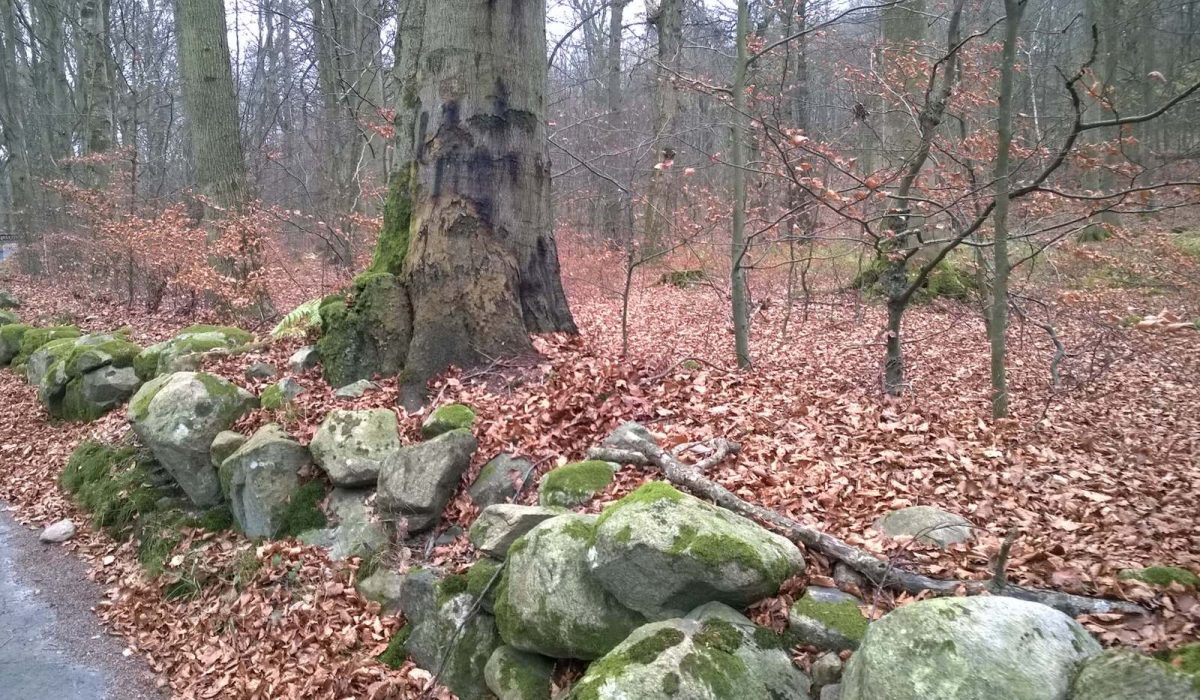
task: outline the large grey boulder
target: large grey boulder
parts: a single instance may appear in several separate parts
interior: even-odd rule
[[[148,380],[158,375],[179,371],[188,371],[196,369],[204,353],[220,350],[236,351],[253,341],[253,335],[239,328],[205,325],[194,325],[183,329],[170,339],[148,347],[139,354],[133,365],[143,380]]]
[[[607,653],[645,620],[641,615],[624,607],[590,575],[587,568],[586,555],[597,516],[564,514],[542,522],[511,546],[495,604],[498,627],[505,642],[518,649],[557,658],[595,659]]]
[[[690,700],[804,700],[810,697],[810,680],[793,665],[786,649],[759,645],[765,637],[754,624],[727,606],[714,603],[703,606],[686,617],[651,623],[639,628],[604,657],[591,665],[568,697],[579,700],[605,700],[686,698]]]
[[[433,526],[456,489],[459,480],[468,467],[477,445],[476,440],[469,430],[454,430],[427,441],[396,450],[389,454],[380,472],[378,483],[377,508],[385,515],[405,518],[409,532],[419,532]]]
[[[936,545],[942,548],[972,539],[972,524],[960,516],[932,506],[912,506],[889,513],[879,520],[875,526],[883,533],[892,537],[906,536],[915,538],[919,542]]]
[[[377,571],[368,577],[358,581],[355,588],[363,598],[380,603],[382,614],[395,614],[401,610],[401,593],[404,577],[396,572],[385,568]]]
[[[555,665],[550,659],[502,645],[493,652],[485,667],[485,679],[487,686],[495,695],[498,700],[551,700],[551,679]]]
[[[1084,660],[1101,652],[1099,645],[1078,622],[1050,607],[1008,597],[976,597],[968,598],[942,598],[912,603],[893,611],[870,625],[861,645],[847,665],[842,681],[842,700],[1050,700],[1068,700],[1072,680]]]
[[[79,397],[96,412],[106,412],[123,402],[135,393],[141,382],[133,368],[108,366],[87,372],[81,379],[79,386]]]
[[[134,431],[196,506],[205,507],[217,505],[222,501],[222,491],[217,473],[210,461],[210,447],[218,433],[227,429],[254,404],[254,397],[246,391],[217,376],[203,373],[183,372],[159,377],[143,385],[130,401],[127,415]]]
[[[512,544],[540,523],[564,513],[564,509],[508,504],[498,504],[487,507],[483,510],[472,525],[468,534],[472,545],[485,554],[498,559],[504,559]]]
[[[314,367],[319,366],[321,359],[320,353],[315,346],[307,346],[299,349],[291,355],[288,362],[289,368],[294,373],[301,374]]]
[[[467,593],[460,593],[441,600],[435,593],[433,610],[416,618],[406,644],[408,654],[416,664],[432,672],[440,672],[439,680],[462,700],[485,700],[491,698],[485,679],[485,668],[490,657],[501,644],[493,616],[475,610],[475,598]]]
[[[529,478],[535,466],[529,460],[506,454],[500,454],[491,460],[482,468],[469,489],[469,494],[474,502],[482,508],[511,501],[517,494],[519,486],[524,484]]]
[[[246,443],[223,462],[221,469],[223,474],[228,474],[230,506],[235,520],[241,529],[250,537],[274,537],[280,532],[285,510],[299,487],[299,471],[310,463],[309,453],[304,447],[288,436],[280,425],[268,424],[259,429]]]
[[[335,488],[329,496],[328,512],[334,522],[333,526],[301,533],[300,538],[304,542],[327,548],[331,559],[340,560],[355,556],[366,557],[384,550],[390,541],[384,523],[377,520],[365,501],[374,493],[369,490],[354,490]]]
[[[309,446],[315,461],[329,476],[335,486],[352,487],[374,486],[378,481],[380,471],[388,457],[401,448],[395,414],[389,409],[354,410],[339,410],[328,413],[313,438]]]
[[[1200,681],[1166,664],[1135,652],[1120,650],[1109,650],[1086,661],[1075,679],[1070,700],[1200,700]]]
[[[217,434],[210,447],[210,461],[217,470],[225,460],[245,444],[247,437],[235,431],[227,430]]]
[[[849,650],[858,648],[868,627],[868,621],[860,608],[862,601],[837,589],[813,586],[809,586],[802,597],[793,604],[789,611],[789,632],[794,642],[827,651]]]
[[[625,606],[653,619],[677,618],[704,602],[717,601],[739,608],[776,593],[785,580],[804,570],[804,560],[798,548],[785,538],[768,531],[749,520],[678,491],[665,482],[650,482],[607,508],[599,520],[588,560],[592,576]]]
[[[131,364],[142,349],[120,336],[105,334],[92,334],[78,337],[59,338],[46,343],[32,353],[26,365],[27,380],[38,388],[39,398],[52,416],[69,420],[94,420],[128,399],[141,384]]]

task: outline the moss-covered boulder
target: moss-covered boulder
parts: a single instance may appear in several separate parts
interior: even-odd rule
[[[503,644],[493,652],[485,667],[485,679],[487,686],[495,695],[498,700],[551,700],[551,678],[554,668],[553,661],[545,657],[518,650]]]
[[[10,292],[4,290],[0,290],[0,309],[7,309],[20,308],[21,304],[20,300]]]
[[[469,496],[481,508],[510,501],[517,495],[520,486],[528,480],[534,469],[533,463],[528,460],[507,454],[499,454],[483,466],[469,489]]]
[[[436,523],[455,490],[462,475],[468,467],[478,443],[468,430],[455,430],[427,441],[395,450],[389,454],[380,472],[378,483],[377,506],[384,515],[405,520],[407,532],[417,532],[430,528]]]
[[[230,506],[235,520],[242,531],[252,537],[273,537],[283,533],[287,509],[300,487],[299,472],[311,463],[308,450],[287,435],[280,425],[268,424],[259,429],[250,439],[222,463],[221,470],[228,473]]]
[[[361,379],[371,379],[374,375],[393,376],[403,369],[411,336],[411,322],[406,291],[396,276],[385,272],[373,272],[359,276],[347,294],[328,297],[320,306],[322,335],[317,344],[326,379],[331,385],[340,387]]]
[[[1168,664],[1173,668],[1191,676],[1196,686],[1200,689],[1200,642],[1194,642],[1177,648],[1161,652],[1154,656],[1160,660]]]
[[[228,428],[255,404],[254,397],[243,389],[219,377],[205,373],[182,372],[161,376],[143,385],[130,401],[127,416],[136,434],[197,506],[210,507],[222,502],[222,491],[216,470],[211,463],[210,448],[217,435]]]
[[[792,664],[786,649],[762,641],[772,638],[732,608],[714,603],[705,605],[685,617],[648,624],[639,628],[608,654],[593,663],[568,696],[572,700],[622,700],[626,698],[678,698],[722,700],[775,700],[779,698],[809,699],[810,680]]]
[[[513,543],[541,523],[564,513],[564,509],[538,506],[526,506],[514,504],[498,504],[487,507],[483,510],[469,529],[469,540],[475,548],[487,555],[499,559],[504,559]]]
[[[972,524],[960,516],[932,506],[911,506],[887,514],[877,522],[876,527],[882,533],[891,537],[912,537],[918,541],[944,548],[950,545],[967,541],[972,537]]]
[[[221,349],[234,351],[250,344],[254,338],[251,333],[235,327],[205,325],[201,324],[187,327],[183,329],[170,339],[146,348],[135,361],[134,366],[139,376],[145,381],[159,375],[176,371],[197,369],[199,357],[206,352]]]
[[[809,586],[802,597],[793,603],[789,611],[789,635],[796,644],[812,646],[825,651],[840,651],[858,648],[867,629],[869,622],[860,607],[862,603],[858,598],[834,588]]]
[[[607,653],[645,621],[643,616],[625,607],[590,575],[586,559],[596,520],[595,516],[565,514],[542,522],[511,545],[495,606],[500,633],[506,643],[518,649],[557,658],[595,659]]]
[[[441,406],[431,412],[422,423],[421,430],[423,437],[428,439],[456,429],[471,429],[476,419],[476,414],[471,408],[463,404],[455,403]]]
[[[407,654],[416,664],[432,672],[440,671],[439,681],[451,690],[462,700],[484,700],[491,697],[485,678],[485,668],[493,652],[501,643],[493,616],[475,610],[475,598],[465,592],[435,591],[435,606],[431,611],[410,620],[411,631],[405,643]]]
[[[788,540],[768,531],[749,520],[678,491],[665,482],[650,482],[607,508],[599,519],[588,560],[592,576],[625,606],[655,620],[677,617],[706,602],[717,601],[740,608],[777,592],[785,580],[804,570],[804,560],[798,548]]]
[[[1118,574],[1121,579],[1140,581],[1154,586],[1165,587],[1175,584],[1191,588],[1200,588],[1200,577],[1192,571],[1180,567],[1164,565],[1157,565],[1138,569],[1127,569]]]
[[[54,326],[56,327],[40,328],[30,327],[21,335],[19,352],[11,359],[12,366],[24,366],[35,352],[52,341],[69,338],[78,338],[83,334],[76,326]]]
[[[31,327],[27,325],[18,323],[10,323],[0,326],[0,365],[8,365],[20,351],[22,338]]]
[[[334,485],[348,488],[374,486],[378,481],[380,472],[389,456],[401,448],[396,414],[390,409],[339,410],[328,413],[315,434],[309,446],[315,461],[329,476]]]
[[[52,416],[63,419],[88,421],[96,419],[127,400],[141,384],[131,365],[141,348],[122,337],[104,334],[96,334],[72,338],[62,338],[48,342],[33,353],[26,364],[27,381],[38,387],[39,398]]]
[[[259,398],[259,403],[262,408],[270,410],[278,410],[293,402],[300,395],[305,391],[302,385],[293,378],[287,377],[275,383],[263,390]]]
[[[379,603],[383,614],[393,614],[401,610],[401,589],[404,578],[398,573],[389,569],[381,569],[358,581],[355,588],[363,598]]]
[[[1134,652],[1121,650],[1109,650],[1086,661],[1075,679],[1070,700],[1196,700],[1200,700],[1200,680],[1157,660]]]
[[[905,605],[871,624],[860,646],[847,665],[842,682],[842,700],[921,700],[946,699],[1068,700],[1072,682],[1083,661],[1101,652],[1101,647],[1077,621],[1047,606],[1007,597],[940,598]]]
[[[589,501],[613,482],[618,465],[608,462],[596,460],[589,460],[564,465],[553,470],[544,475],[539,486],[539,501],[540,505],[572,508],[581,505]]]
[[[20,323],[20,318],[16,313],[6,310],[0,310],[0,326]]]

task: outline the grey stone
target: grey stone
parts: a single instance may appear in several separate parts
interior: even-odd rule
[[[1072,685],[1071,700],[1200,700],[1200,683],[1192,676],[1154,659],[1131,651],[1110,650],[1086,660]]]
[[[358,398],[363,396],[367,391],[379,388],[377,384],[367,379],[362,379],[341,387],[334,392],[336,398]]]
[[[4,309],[21,308],[21,301],[9,291],[0,290],[0,309]]]
[[[221,503],[222,491],[217,473],[210,461],[210,448],[217,434],[227,429],[254,404],[254,397],[244,390],[214,375],[187,372],[161,376],[143,385],[130,402],[128,416],[134,431],[196,506],[210,507]]]
[[[834,567],[833,576],[834,582],[841,587],[845,587],[856,588],[860,591],[864,590],[866,581],[863,576],[843,562],[837,562]]]
[[[435,589],[442,575],[436,570],[431,568],[419,567],[407,570],[403,575],[400,590],[400,602],[401,610],[405,612],[406,618],[412,623],[417,624],[431,611],[435,609]]]
[[[539,485],[539,501],[540,505],[574,508],[590,501],[612,483],[619,465],[610,462],[595,460],[587,460],[581,462],[569,463],[554,469],[544,475]]]
[[[39,536],[39,541],[50,543],[62,543],[72,538],[77,528],[71,519],[64,519],[51,524],[45,527]]]
[[[382,614],[394,614],[401,611],[401,591],[404,577],[394,571],[387,569],[382,569],[356,583],[356,589],[363,598],[380,603]]]
[[[811,676],[814,687],[821,688],[838,683],[841,678],[843,670],[843,664],[839,655],[834,652],[827,652],[819,656],[813,663],[811,670]]]
[[[518,492],[518,487],[528,480],[534,468],[533,462],[507,454],[500,454],[484,465],[469,489],[469,494],[474,502],[482,508],[512,500]]]
[[[469,538],[474,547],[487,555],[499,559],[504,559],[512,544],[540,523],[564,513],[563,509],[538,506],[526,506],[511,504],[496,504],[484,509],[470,528]]]
[[[256,362],[251,365],[245,370],[244,375],[247,379],[269,379],[278,375],[278,369],[270,364],[262,362]]]
[[[456,489],[459,480],[468,467],[478,442],[468,430],[454,430],[422,443],[402,448],[389,454],[380,472],[378,483],[377,508],[386,515],[406,518],[408,532],[420,532],[433,526]]]
[[[431,412],[422,423],[421,431],[424,438],[432,438],[447,432],[454,430],[464,429],[469,430],[472,426],[476,418],[474,411],[468,406],[456,403],[441,406]]]
[[[217,434],[210,447],[210,460],[213,466],[219,469],[222,463],[231,455],[244,445],[247,439],[245,436],[235,431],[225,430]]]
[[[454,596],[434,608],[432,612],[421,617],[413,626],[405,648],[414,662],[428,670],[440,670],[439,680],[462,700],[485,700],[491,697],[485,678],[485,670],[488,660],[501,643],[493,616],[475,610],[475,600],[470,594],[463,593]]]
[[[443,546],[452,544],[464,534],[464,529],[454,523],[436,536],[434,540],[435,546]]]
[[[320,354],[315,346],[306,346],[298,350],[289,357],[289,369],[294,373],[301,374],[314,367],[320,364]]]
[[[643,424],[633,421],[628,421],[620,425],[602,441],[602,445],[610,447],[620,447],[626,444],[630,438],[635,438],[647,441],[653,444],[658,444],[652,433]]]
[[[120,367],[106,366],[88,372],[81,377],[79,390],[81,398],[98,411],[106,411],[120,404],[133,395],[141,384],[141,381],[132,367]]]
[[[365,502],[374,492],[367,490],[350,490],[336,487],[330,495],[327,509],[335,524],[331,527],[301,533],[300,539],[307,543],[327,548],[331,559],[340,560],[355,556],[366,557],[385,550],[390,540],[385,525],[374,517]]]
[[[199,367],[204,353],[221,350],[233,351],[253,341],[253,335],[239,328],[198,325],[183,329],[172,338],[146,348],[135,361],[134,365],[143,380],[148,380],[158,375],[181,371],[193,371]]]
[[[819,700],[842,700],[842,686],[839,684],[834,684],[822,688],[819,696]]]
[[[592,700],[612,700],[666,698],[707,698],[715,700],[775,700],[779,698],[806,700],[810,697],[810,680],[793,665],[785,649],[760,647],[756,626],[734,610],[718,603],[709,603],[685,617],[647,624],[637,629],[600,661],[592,665],[572,690],[571,697]]]
[[[314,460],[328,474],[334,485],[347,487],[374,486],[378,481],[380,471],[388,457],[401,448],[395,414],[390,409],[375,409],[354,411],[338,409],[328,413],[310,443],[310,447]]]
[[[518,650],[504,644],[494,650],[485,667],[485,683],[498,700],[551,700],[551,682],[555,662],[545,657]]]
[[[891,537],[906,536],[912,537],[919,541],[944,548],[950,545],[967,541],[972,538],[971,523],[960,516],[931,506],[913,506],[889,513],[879,520],[876,526],[880,531]]]
[[[795,643],[813,646],[824,651],[837,651],[857,649],[868,627],[868,621],[860,608],[862,601],[837,589],[809,586],[802,597],[793,604],[789,611],[789,632]]]
[[[705,602],[716,601],[740,608],[778,592],[782,583],[805,568],[803,556],[792,542],[744,518],[676,490],[664,482],[651,482],[605,509],[587,558],[592,576],[624,605],[653,620],[677,617]]]
[[[507,644],[518,649],[557,658],[595,659],[606,654],[645,621],[641,615],[624,607],[590,575],[587,569],[586,553],[597,516],[566,514],[541,522],[511,547],[495,606],[500,633]]]
[[[993,700],[1068,700],[1071,682],[1083,661],[1101,652],[1100,646],[1078,622],[1047,606],[1011,598],[999,597],[941,598],[912,603],[895,610],[871,624],[860,647],[847,664],[842,681],[842,700]]]
[[[309,452],[285,433],[281,426],[269,424],[259,429],[246,443],[222,463],[222,473],[228,473],[230,505],[235,520],[244,533],[251,537],[275,537],[281,529],[284,511],[299,486],[299,471],[310,463]]]

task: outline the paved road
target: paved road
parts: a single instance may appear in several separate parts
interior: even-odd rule
[[[124,657],[120,641],[106,633],[89,608],[101,599],[101,589],[86,578],[85,565],[58,546],[39,543],[37,534],[16,524],[0,501],[0,700],[157,700],[166,696],[156,689],[144,661],[138,656]]]

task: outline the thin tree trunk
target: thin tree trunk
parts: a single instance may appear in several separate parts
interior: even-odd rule
[[[675,84],[675,79],[680,67],[682,48],[683,0],[662,0],[656,14],[649,19],[657,28],[658,40],[653,121],[656,167],[651,172],[647,192],[643,240],[643,258],[653,257],[666,248],[665,238],[670,232],[677,200],[675,181],[676,167],[665,167],[674,160],[677,154],[674,139],[679,96]]]
[[[734,198],[732,217],[731,258],[732,311],[735,341],[735,353],[738,366],[744,368],[749,367],[751,363],[749,344],[750,327],[746,267],[748,248],[745,235],[746,179],[746,79],[748,63],[747,49],[749,17],[748,0],[739,0],[736,41],[737,49],[733,85],[733,119],[731,155],[731,164],[733,168]]]
[[[104,0],[82,0],[80,7],[81,54],[79,59],[82,90],[84,94],[84,104],[85,144],[87,153],[93,155],[103,155],[111,149],[113,124],[112,111],[112,83],[110,75],[108,2]],[[109,164],[102,162],[91,162],[88,167],[92,175],[92,186],[102,188],[107,184]]]
[[[614,0],[610,3],[609,34],[605,66],[606,140],[610,149],[615,151],[622,145],[616,135],[621,129],[623,120],[622,113],[623,105],[621,85],[623,14],[628,0]],[[605,241],[625,241],[629,234],[625,229],[626,217],[624,209],[627,205],[625,193],[615,180],[618,178],[617,167],[621,159],[615,155],[606,159],[604,170],[610,179],[601,180],[601,220],[600,231]]]
[[[988,330],[990,345],[991,380],[993,389],[992,404],[994,418],[1006,417],[1008,413],[1008,393],[1005,358],[1009,295],[1008,290],[1010,263],[1008,256],[1008,225],[1010,174],[1010,149],[1013,137],[1012,128],[1014,80],[1016,65],[1016,54],[1020,24],[1026,0],[1004,0],[1006,16],[997,117],[998,149],[994,170],[995,207],[993,214],[994,238],[994,279],[992,287],[992,307]]]

